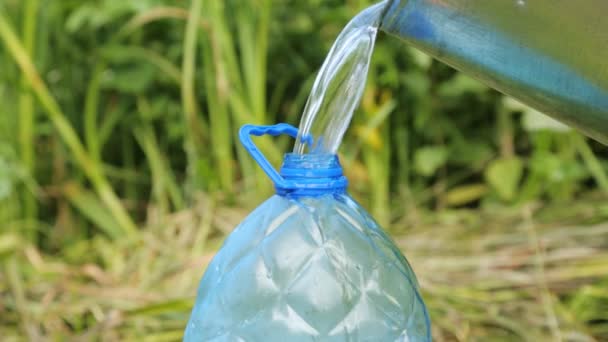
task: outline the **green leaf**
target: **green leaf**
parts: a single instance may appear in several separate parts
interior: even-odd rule
[[[431,147],[424,147],[419,149],[415,152],[414,161],[414,166],[416,171],[422,175],[426,176],[430,176],[434,174],[438,168],[444,165],[447,160],[448,154],[447,148],[443,146],[433,146]]]
[[[470,139],[456,142],[450,146],[449,160],[450,162],[465,166],[475,166],[486,162],[492,158],[493,152],[490,144],[480,139]]]
[[[114,89],[122,92],[136,94],[141,94],[151,86],[156,76],[156,71],[154,67],[148,64],[138,64],[140,65],[135,65],[113,68],[111,72],[106,73],[102,83],[104,89]]]
[[[507,201],[513,200],[519,187],[523,171],[523,163],[518,157],[511,157],[509,158],[504,158],[495,160],[486,168],[485,177],[487,182],[496,192],[501,199]]]
[[[68,17],[65,24],[66,30],[71,33],[86,29],[98,29],[112,22],[117,21],[133,13],[140,12],[150,8],[155,5],[155,1],[146,0],[128,1],[103,0],[84,3],[77,7]]]
[[[526,131],[530,132],[542,130],[546,130],[556,132],[566,132],[571,130],[570,127],[540,112],[530,108],[529,110],[525,111],[522,120],[522,125]]]
[[[431,86],[431,82],[426,74],[417,70],[409,72],[407,75],[403,75],[402,81],[408,88],[408,92],[409,92],[419,98],[421,98],[428,95],[429,90]]]
[[[487,185],[483,184],[468,184],[466,185],[458,186],[448,191],[445,196],[445,200],[448,205],[453,206],[458,206],[462,205],[478,200],[487,193],[488,189]]]
[[[8,198],[11,194],[13,190],[13,176],[10,167],[6,161],[0,157],[0,200]]]
[[[476,80],[464,74],[459,73],[448,81],[444,83],[440,86],[438,90],[438,94],[443,97],[456,97],[461,95],[467,92],[476,93],[480,93],[486,91],[488,87]]]
[[[530,158],[529,165],[530,170],[541,177],[546,181],[559,182],[563,180],[562,167],[562,161],[559,156],[553,153],[543,152],[537,152]]]
[[[544,130],[559,132],[563,132],[571,130],[571,128],[564,124],[520,102],[510,97],[504,97],[502,101],[502,106],[509,111],[516,112],[523,112],[522,121],[522,125],[525,130],[529,132]]]
[[[24,242],[20,236],[14,233],[6,233],[0,235],[0,257],[10,255],[23,247]]]
[[[410,49],[409,51],[414,62],[417,66],[424,70],[425,70],[429,69],[432,63],[433,59],[427,54],[420,51],[416,49]]]

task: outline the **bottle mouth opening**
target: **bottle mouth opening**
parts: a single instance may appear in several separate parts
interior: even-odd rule
[[[344,176],[342,167],[340,164],[338,156],[334,154],[303,154],[289,153],[284,156],[283,164],[280,170],[280,175],[285,179],[285,184],[276,184],[277,193],[283,195],[289,195],[310,196],[344,192],[347,186],[347,180]]]
[[[285,178],[318,178],[339,177],[343,175],[343,171],[336,154],[303,154],[289,153],[284,156],[283,164],[280,170],[280,174]]]

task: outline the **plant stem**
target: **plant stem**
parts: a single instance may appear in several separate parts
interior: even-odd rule
[[[27,76],[22,75],[21,80],[21,90],[19,100],[19,135],[21,158],[22,163],[27,173],[33,178],[35,174],[35,163],[34,159],[35,149],[35,135],[34,131],[35,119],[34,102],[28,84]],[[39,0],[27,0],[25,3],[23,26],[23,41],[25,53],[33,59],[36,24],[36,20],[38,8]],[[36,199],[27,187],[23,187],[23,194],[24,216],[26,220],[35,220],[37,216],[37,204]],[[31,233],[27,234],[32,241],[36,241],[36,230],[27,230]]]
[[[201,0],[193,0],[190,10],[185,32],[184,56],[182,62],[182,82],[181,87],[182,99],[182,103],[185,119],[185,149],[188,163],[187,168],[188,181],[190,186],[196,186],[196,173],[200,152],[198,148],[199,128],[197,113],[196,99],[194,91],[195,58],[198,27],[201,11]]]
[[[204,13],[208,13],[209,19],[214,28],[206,38],[202,39],[202,48],[204,83],[207,90],[207,109],[209,113],[210,141],[213,147],[213,161],[216,166],[215,170],[221,189],[228,192],[232,192],[233,179],[232,164],[233,157],[232,153],[233,141],[232,129],[229,111],[229,96],[239,96],[230,92],[229,74],[224,57],[227,51],[227,42],[220,38],[220,33],[222,29],[224,12],[221,3],[209,1],[204,9]]]
[[[608,177],[601,163],[595,155],[593,151],[585,139],[580,133],[576,132],[572,132],[572,138],[576,147],[586,166],[599,187],[605,192],[608,193]]]
[[[98,136],[99,129],[97,122],[98,107],[99,103],[100,80],[104,65],[100,63],[96,63],[93,74],[88,86],[85,100],[84,119],[85,143],[90,155],[96,162],[100,162],[101,158],[101,151],[99,135]]]

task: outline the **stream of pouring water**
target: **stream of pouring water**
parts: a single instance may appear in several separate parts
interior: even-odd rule
[[[364,10],[351,20],[339,35],[329,52],[317,76],[306,104],[299,128],[299,135],[294,148],[294,153],[300,154],[309,153],[326,153],[335,154],[341,142],[343,136],[350,123],[354,110],[360,101],[365,85],[374,44],[384,8],[386,4],[386,0]],[[312,144],[308,146],[307,139],[301,139],[302,136],[307,137],[312,137]]]

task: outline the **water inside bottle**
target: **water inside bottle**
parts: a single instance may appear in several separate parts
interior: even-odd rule
[[[301,139],[297,139],[294,148],[294,153],[302,154],[307,153],[324,153],[335,154],[341,142],[343,136],[350,123],[354,110],[360,101],[365,85],[375,40],[387,0],[374,5],[369,7],[353,18],[338,36],[327,56],[317,76],[305,107],[299,128],[300,136],[312,137],[312,144],[310,145]]]

